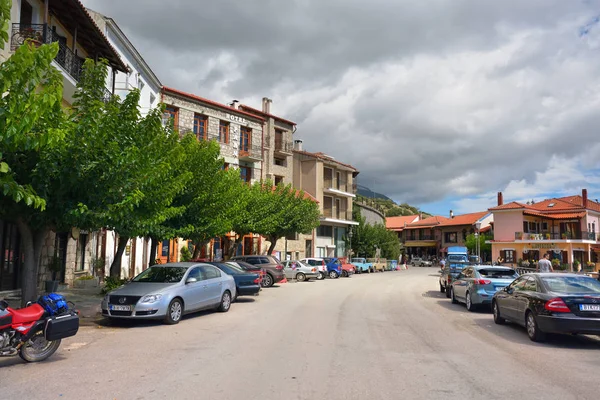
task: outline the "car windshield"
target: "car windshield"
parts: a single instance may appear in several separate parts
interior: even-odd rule
[[[243,273],[247,273],[245,271],[239,267],[226,263],[217,263],[216,266],[223,271],[228,274],[231,275]]]
[[[569,294],[600,294],[600,282],[595,279],[585,276],[578,277],[572,276],[562,276],[554,275],[556,276],[542,277],[541,279],[550,291],[555,292]]]
[[[449,262],[468,262],[468,259],[466,255],[448,255],[447,259],[448,261]]]
[[[491,278],[500,278],[513,279],[519,276],[518,275],[515,270],[508,268],[504,269],[500,269],[494,268],[496,269],[481,269],[477,270],[482,277]]]
[[[183,277],[188,269],[188,267],[157,267],[153,266],[144,271],[132,280],[134,282],[164,283],[175,283],[181,281]]]

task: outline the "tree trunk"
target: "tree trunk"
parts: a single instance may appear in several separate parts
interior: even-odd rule
[[[117,251],[114,259],[111,265],[110,270],[110,277],[119,279],[121,276],[121,266],[122,256],[129,240],[127,237],[119,236],[118,243]]]
[[[24,261],[22,269],[21,286],[22,293],[21,298],[21,306],[24,307],[28,301],[33,301],[37,300],[38,292],[38,269],[40,262],[41,253],[44,240],[48,231],[47,229],[33,230],[26,222],[19,218],[17,224],[21,237],[22,251],[24,255]]]
[[[201,253],[202,248],[206,246],[207,243],[209,243],[209,240],[198,240],[194,242],[194,251],[192,256],[192,260],[195,260],[199,258]]]
[[[151,246],[149,258],[148,263],[148,267],[149,267],[156,264],[157,252],[158,242],[159,244],[158,238],[154,237],[151,237]]]
[[[236,252],[239,245],[242,242],[243,238],[244,235],[239,235],[239,238],[235,240],[234,239],[233,246],[230,247],[229,252],[229,259],[230,259],[235,256],[235,252]]]
[[[267,255],[272,255],[272,253],[274,249],[279,238],[280,237],[269,236],[268,241],[269,239],[270,243],[267,253]]]

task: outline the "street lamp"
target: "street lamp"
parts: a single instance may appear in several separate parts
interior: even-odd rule
[[[476,248],[477,260],[479,264],[480,262],[480,242],[479,237],[480,233],[481,223],[482,222],[478,221],[475,224],[476,231],[475,234],[476,244]]]

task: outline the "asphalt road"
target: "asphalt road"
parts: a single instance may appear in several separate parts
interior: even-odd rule
[[[436,268],[414,268],[407,271],[387,272],[318,282],[290,283],[263,290],[259,297],[242,299],[225,314],[209,312],[187,317],[175,327],[152,323],[82,328],[76,337],[65,340],[57,353],[45,363],[25,364],[18,358],[0,359],[0,398],[5,399],[291,399],[558,399],[599,399],[600,340],[583,336],[551,337],[545,345],[530,342],[523,329],[510,325],[496,327],[488,311],[469,313],[462,306],[454,305],[438,291]]]

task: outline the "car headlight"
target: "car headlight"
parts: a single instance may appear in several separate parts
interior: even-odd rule
[[[106,294],[104,298],[104,302],[108,303],[109,301],[109,294]]]
[[[141,299],[141,303],[154,303],[158,301],[162,298],[163,295],[161,294],[153,294],[151,295],[146,295]]]

